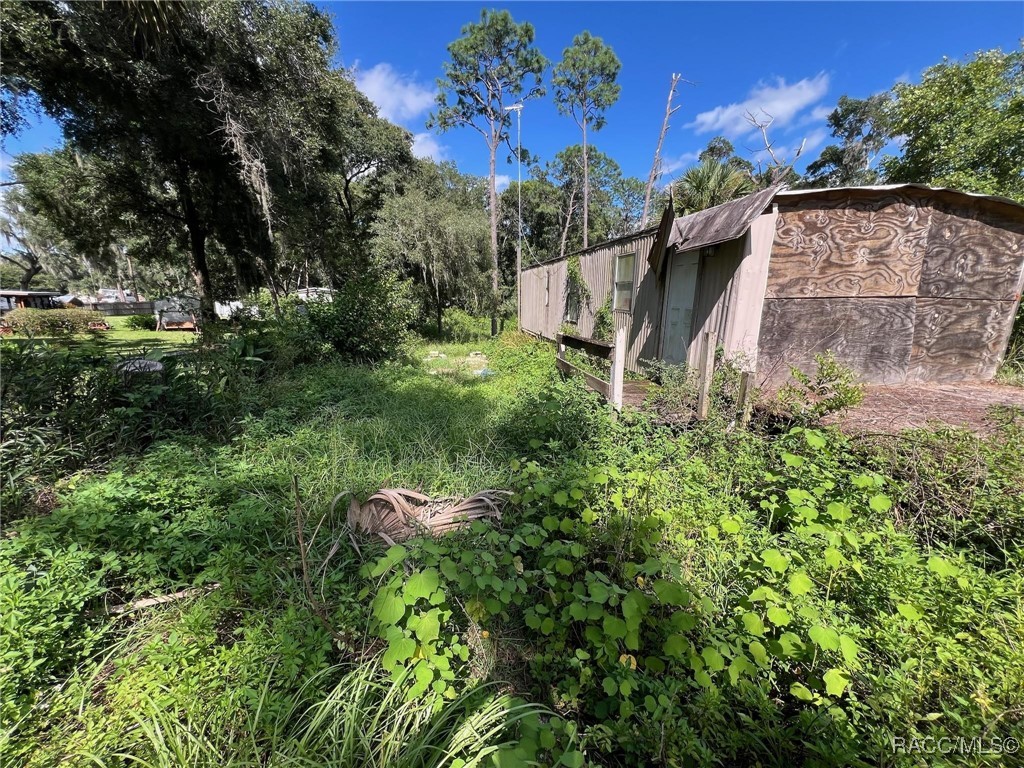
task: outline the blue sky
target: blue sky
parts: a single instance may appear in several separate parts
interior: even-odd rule
[[[776,117],[770,135],[785,154],[806,141],[802,167],[829,139],[824,119],[841,94],[861,97],[889,88],[899,80],[918,81],[921,71],[945,57],[961,58],[983,48],[1015,49],[1024,35],[1024,4],[1016,2],[986,3],[807,3],[635,3],[609,2],[547,3],[503,3],[517,21],[530,21],[536,28],[538,48],[555,63],[577,32],[587,29],[611,45],[622,61],[620,100],[608,111],[606,128],[592,137],[595,145],[618,161],[625,173],[646,178],[659,131],[671,73],[678,72],[695,84],[680,86],[678,105],[663,151],[669,178],[681,172],[713,135],[729,136],[740,153],[752,158],[760,142],[743,118],[744,111],[764,109]],[[455,161],[463,171],[484,175],[487,169],[486,149],[479,134],[465,127],[442,134],[427,133],[425,126],[448,43],[458,37],[463,24],[478,20],[482,5],[467,2],[419,3],[320,2],[333,17],[340,43],[338,64],[355,70],[356,83],[377,103],[383,114],[416,134],[416,153]],[[545,159],[580,139],[575,122],[558,114],[550,96],[527,103],[523,113],[523,146]],[[36,151],[60,144],[59,130],[45,119],[6,144],[5,152]],[[499,160],[499,174],[515,178],[516,168]]]

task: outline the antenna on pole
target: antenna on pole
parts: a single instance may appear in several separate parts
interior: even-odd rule
[[[522,299],[521,284],[522,262],[522,238],[523,230],[522,207],[522,187],[521,136],[521,118],[523,103],[521,102],[504,108],[506,112],[515,110],[517,117],[517,148],[516,152],[517,162],[518,223],[518,230],[516,264],[517,321],[517,328],[522,331]]]

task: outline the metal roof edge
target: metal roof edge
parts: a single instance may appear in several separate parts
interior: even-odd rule
[[[806,189],[783,189],[776,194],[776,198],[794,198],[802,196],[811,196],[836,192],[877,191],[894,191],[904,189],[911,189],[935,192],[948,193],[974,199],[981,199],[1012,206],[1024,211],[1024,204],[1008,197],[966,191],[950,187],[937,187],[921,183],[896,183],[898,184],[833,187],[822,187]]]
[[[524,272],[530,269],[555,263],[569,258],[573,256],[582,255],[626,241],[652,234],[656,234],[658,230],[658,225],[652,225],[625,235],[603,241],[594,245],[565,254],[567,255],[553,257],[523,267]]]

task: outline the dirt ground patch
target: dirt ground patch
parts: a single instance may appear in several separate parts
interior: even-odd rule
[[[1008,418],[1005,413],[993,412],[993,406],[1007,406],[1024,410],[1024,388],[991,383],[952,383],[946,384],[884,386],[870,386],[866,388],[864,400],[860,405],[844,413],[825,419],[829,423],[835,423],[849,433],[884,433],[895,434],[903,430],[928,426],[935,423],[963,427],[982,434],[991,432],[1001,420]]]

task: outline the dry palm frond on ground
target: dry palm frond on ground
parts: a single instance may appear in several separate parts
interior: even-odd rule
[[[420,535],[434,535],[446,533],[474,520],[485,518],[500,519],[502,505],[511,492],[500,490],[485,490],[467,498],[449,497],[433,499],[417,491],[399,488],[381,489],[361,505],[355,497],[351,499],[347,518],[349,526],[355,531],[379,536],[390,544]]]

